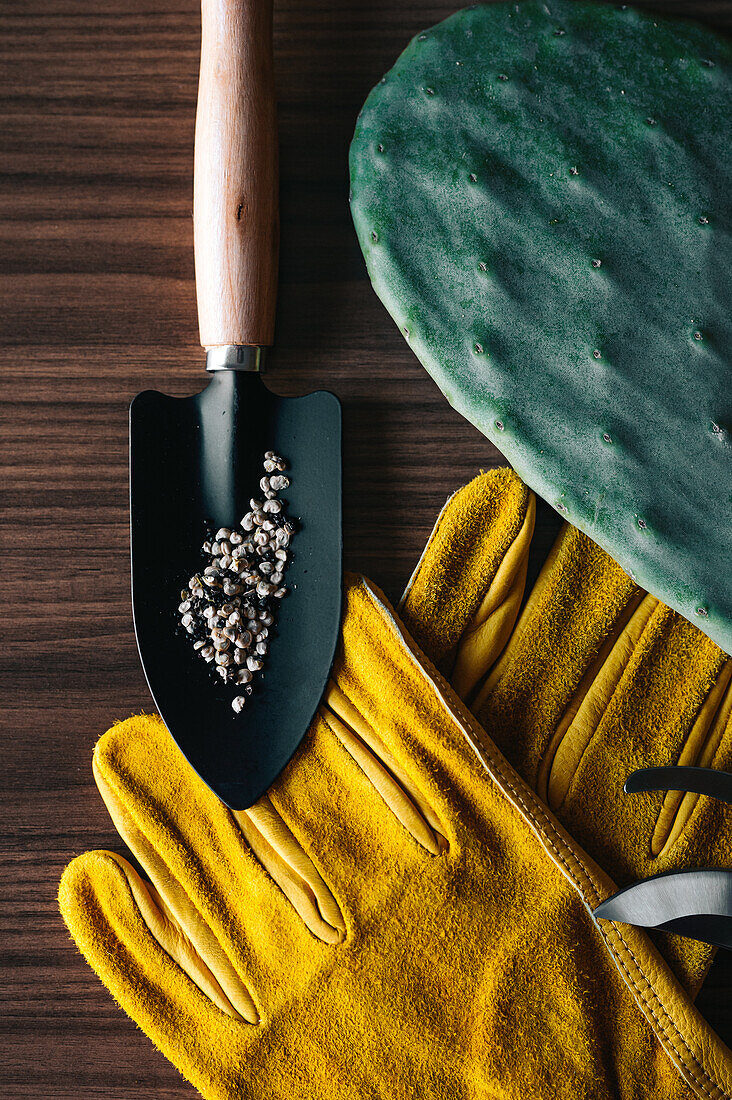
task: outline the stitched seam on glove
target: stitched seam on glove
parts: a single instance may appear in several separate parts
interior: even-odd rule
[[[578,891],[590,913],[603,897],[595,877],[570,846],[544,808],[527,786],[522,793],[517,784],[521,782],[505,760],[501,762],[481,744],[481,740],[470,716],[459,699],[456,705],[449,701],[450,690],[443,677],[426,658],[417,654],[413,642],[403,634],[387,606],[366,580],[362,584],[385,615],[398,639],[407,649],[432,689],[437,692],[445,708],[452,714],[459,729],[488,774],[507,799],[528,822],[540,843]],[[627,939],[614,925],[607,931],[594,922],[619,970],[657,1024],[662,1034],[677,1056],[673,1061],[678,1068],[680,1063],[697,1086],[709,1097],[728,1099],[728,1095],[713,1081],[668,1012],[652,982],[641,966]],[[624,953],[631,957],[642,979],[642,986],[631,974]],[[625,949],[619,951],[613,943],[617,937]],[[433,673],[434,681],[425,674],[423,664]],[[707,1082],[713,1090],[706,1088],[703,1082]]]

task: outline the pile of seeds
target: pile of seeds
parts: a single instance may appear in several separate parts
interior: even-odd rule
[[[240,521],[239,528],[222,527],[211,533],[201,547],[207,563],[201,572],[194,575],[182,592],[178,609],[181,626],[190,637],[195,650],[226,685],[242,685],[245,692],[232,699],[233,711],[240,712],[251,694],[254,675],[263,668],[279,600],[288,593],[283,581],[290,554],[289,547],[295,526],[286,516],[278,493],[289,486],[284,459],[269,450],[264,457],[265,476],[260,481],[263,499],[251,498],[249,510]]]

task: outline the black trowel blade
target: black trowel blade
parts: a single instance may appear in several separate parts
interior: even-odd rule
[[[324,391],[297,398],[281,398],[269,392],[257,372],[219,371],[202,393],[178,399],[150,390],[137,395],[130,408],[130,476],[133,615],[138,646],[148,684],[163,722],[196,772],[231,809],[250,807],[267,789],[291,757],[308,729],[328,679],[339,632],[342,574],[341,491],[341,408],[337,397]],[[194,653],[189,636],[176,633],[181,590],[204,563],[200,552],[208,525],[234,527],[249,508],[249,498],[261,496],[262,458],[268,449],[282,455],[288,463],[287,513],[298,525],[284,582],[290,593],[281,601],[265,666],[242,712],[236,715],[230,703],[237,689],[213,681],[207,665]]]

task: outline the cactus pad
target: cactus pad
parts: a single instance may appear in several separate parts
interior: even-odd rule
[[[352,213],[373,286],[411,346],[452,405],[491,439],[530,486],[603,547],[643,586],[696,624],[728,652],[732,652],[732,388],[728,360],[732,339],[730,312],[732,145],[730,138],[730,45],[707,29],[633,10],[568,0],[531,1],[469,8],[415,38],[369,97],[359,117],[351,150]]]

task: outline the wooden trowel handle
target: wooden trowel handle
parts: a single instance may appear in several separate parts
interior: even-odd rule
[[[202,0],[202,44],[195,140],[194,187],[194,229],[196,280],[201,344],[206,348],[227,344],[268,345],[273,341],[279,239],[276,111],[272,51],[272,0]]]

